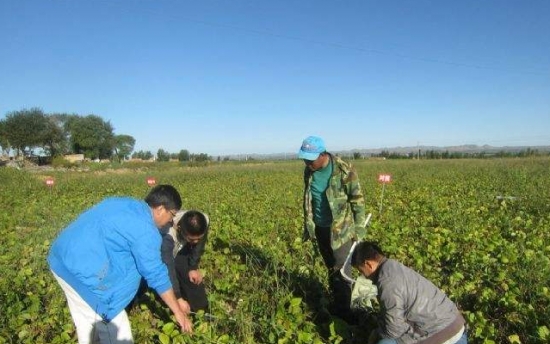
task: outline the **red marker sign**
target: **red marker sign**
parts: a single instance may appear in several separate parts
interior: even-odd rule
[[[154,186],[156,183],[156,179],[153,177],[148,177],[147,180],[146,179],[148,185],[150,186]]]
[[[54,179],[50,177],[49,177],[45,180],[45,184],[49,187],[52,187],[55,183]]]
[[[378,177],[378,181],[385,184],[391,182],[391,175],[387,174],[380,174]]]

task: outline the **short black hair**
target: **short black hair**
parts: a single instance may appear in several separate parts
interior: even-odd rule
[[[361,242],[357,244],[352,255],[351,262],[352,266],[357,267],[363,264],[367,260],[374,260],[379,261],[385,254],[376,242],[371,242],[365,241],[367,242]]]
[[[195,210],[190,210],[185,212],[177,224],[177,230],[180,235],[184,233],[190,234],[195,236],[204,235],[208,226],[207,220],[205,216],[202,212]]]
[[[160,206],[164,206],[168,210],[179,210],[182,206],[182,202],[181,197],[178,191],[171,185],[165,184],[161,184],[152,188],[144,200],[152,208]]]

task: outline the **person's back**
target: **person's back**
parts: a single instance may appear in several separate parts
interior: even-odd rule
[[[380,334],[392,338],[402,338],[404,343],[413,343],[419,340],[430,336],[444,329],[454,321],[459,313],[454,303],[438,288],[431,282],[413,270],[393,259],[386,259],[380,264],[377,275],[372,279],[379,291],[378,299],[387,311],[382,317],[380,324]]]
[[[171,223],[175,214],[181,207],[181,198],[177,190],[171,185],[157,185],[151,189],[143,201],[123,197],[108,198],[84,212],[61,232],[53,243],[48,256],[48,262],[55,278],[65,295],[71,316],[75,324],[79,343],[133,343],[133,338],[130,324],[125,308],[137,292],[142,276],[146,279],[150,287],[154,289],[172,312],[182,330],[188,332],[192,332],[192,324],[178,303],[171,285],[166,266],[162,261],[160,253],[161,239],[159,229]]]
[[[48,260],[53,271],[76,289],[91,306],[109,319],[118,313],[130,302],[138,287],[141,277],[137,269],[136,262],[140,263],[140,268],[147,277],[151,287],[162,290],[170,288],[170,282],[166,275],[158,272],[165,270],[160,260],[149,259],[159,255],[158,248],[162,240],[150,214],[150,208],[145,202],[127,198],[108,198],[83,213],[61,233],[52,246]]]
[[[368,343],[389,344],[412,344],[416,343],[429,344],[467,344],[467,338],[465,327],[465,321],[455,304],[438,288],[430,281],[418,273],[395,260],[387,258],[377,244],[373,242],[361,242],[355,248],[351,257],[352,265],[360,271],[363,276],[371,280],[378,291],[378,298],[380,309],[378,316],[379,328],[371,333]]]

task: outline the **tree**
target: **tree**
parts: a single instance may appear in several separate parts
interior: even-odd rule
[[[145,151],[140,150],[139,152],[135,152],[132,154],[132,158],[134,159],[149,160],[153,157],[153,154],[149,151]]]
[[[5,128],[5,122],[4,120],[0,120],[0,146],[2,149],[2,153],[6,152],[6,156],[9,151],[9,142]]]
[[[3,126],[5,134],[4,142],[9,142],[10,147],[16,150],[17,155],[21,154],[25,155],[33,149],[42,146],[44,134],[44,129],[47,125],[47,119],[41,109],[37,108],[33,108],[29,110],[24,109],[20,111],[15,111],[7,114]]]
[[[75,114],[57,113],[53,113],[48,116],[51,121],[62,131],[64,139],[62,143],[58,144],[55,148],[55,154],[53,155],[60,154],[73,153],[72,148],[70,145],[70,139],[71,133],[68,129],[68,123],[70,119],[74,117],[79,117]]]
[[[51,157],[68,152],[84,154],[88,158],[94,159],[98,158],[102,159],[111,158],[113,153],[123,158],[128,156],[131,152],[135,143],[135,139],[128,135],[114,136],[112,124],[95,115],[81,116],[74,114],[57,113],[50,115],[44,114],[42,110],[38,108],[27,109],[16,111],[7,114],[5,120],[0,120],[0,146],[7,151],[11,148],[15,150],[17,155],[22,154],[26,155],[33,152],[34,148],[40,148]]]
[[[114,137],[115,143],[115,155],[119,160],[123,160],[129,157],[134,148],[135,140],[132,136],[128,135],[117,135]]]
[[[97,158],[102,159],[110,158],[115,146],[115,142],[112,125],[96,115],[89,115],[84,117],[75,115],[67,119],[66,128],[70,136],[69,138],[71,150],[77,154],[84,154],[86,158],[95,159]]]
[[[157,155],[157,160],[160,161],[169,161],[170,159],[170,154],[166,151],[161,148],[161,149],[158,150]]]
[[[42,135],[42,139],[43,147],[44,151],[48,153],[52,157],[62,154],[66,150],[66,146],[67,138],[62,124],[54,117],[48,116],[45,122],[45,126]]]
[[[143,154],[143,160],[150,160],[154,157],[151,151],[145,151]]]
[[[181,162],[185,161],[189,161],[190,157],[190,154],[188,150],[183,149],[182,151],[181,149],[178,155],[178,160]]]
[[[197,154],[191,154],[190,159],[193,161],[199,162],[204,161],[209,161],[210,159],[210,157],[205,153],[201,153]]]

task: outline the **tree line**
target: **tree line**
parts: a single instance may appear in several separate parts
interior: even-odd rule
[[[83,154],[86,159],[94,160],[99,159],[106,159],[122,161],[131,157],[135,159],[150,160],[155,157],[150,151],[141,151],[132,153],[136,142],[132,136],[124,134],[115,134],[111,123],[94,114],[83,116],[75,114],[56,113],[46,114],[39,107],[6,113],[5,119],[0,120],[0,147],[6,156],[11,149],[17,157],[29,157],[36,155],[55,157],[67,154]],[[211,158],[205,153],[193,154],[186,150],[182,150],[178,153],[170,153],[160,148],[156,155],[157,161],[167,161],[174,159],[181,161],[207,161]]]
[[[91,114],[86,116],[62,113],[46,114],[39,107],[6,113],[5,119],[0,120],[0,145],[6,154],[11,148],[17,156],[27,157],[38,154],[53,157],[66,154],[82,154],[89,159],[111,159],[116,158],[120,160],[128,158],[134,147],[136,141],[132,136],[123,134],[115,135],[113,125],[99,116]]]
[[[377,154],[373,154],[372,157],[392,159],[409,159],[413,158],[428,159],[455,159],[478,158],[488,158],[523,157],[544,156],[550,154],[550,152],[541,151],[530,147],[525,149],[514,151],[507,151],[503,150],[492,152],[487,152],[483,151],[477,152],[455,152],[432,150],[404,153],[391,152],[387,150],[384,150]],[[360,153],[354,153],[354,158],[358,159],[362,157]]]
[[[157,151],[156,158],[157,161],[164,161],[177,160],[182,162],[187,161],[194,161],[198,162],[211,160],[210,156],[204,153],[194,154],[185,149],[181,149],[179,153],[170,153],[161,148]],[[152,152],[148,151],[137,151],[132,154],[132,159],[151,160],[154,156]]]

